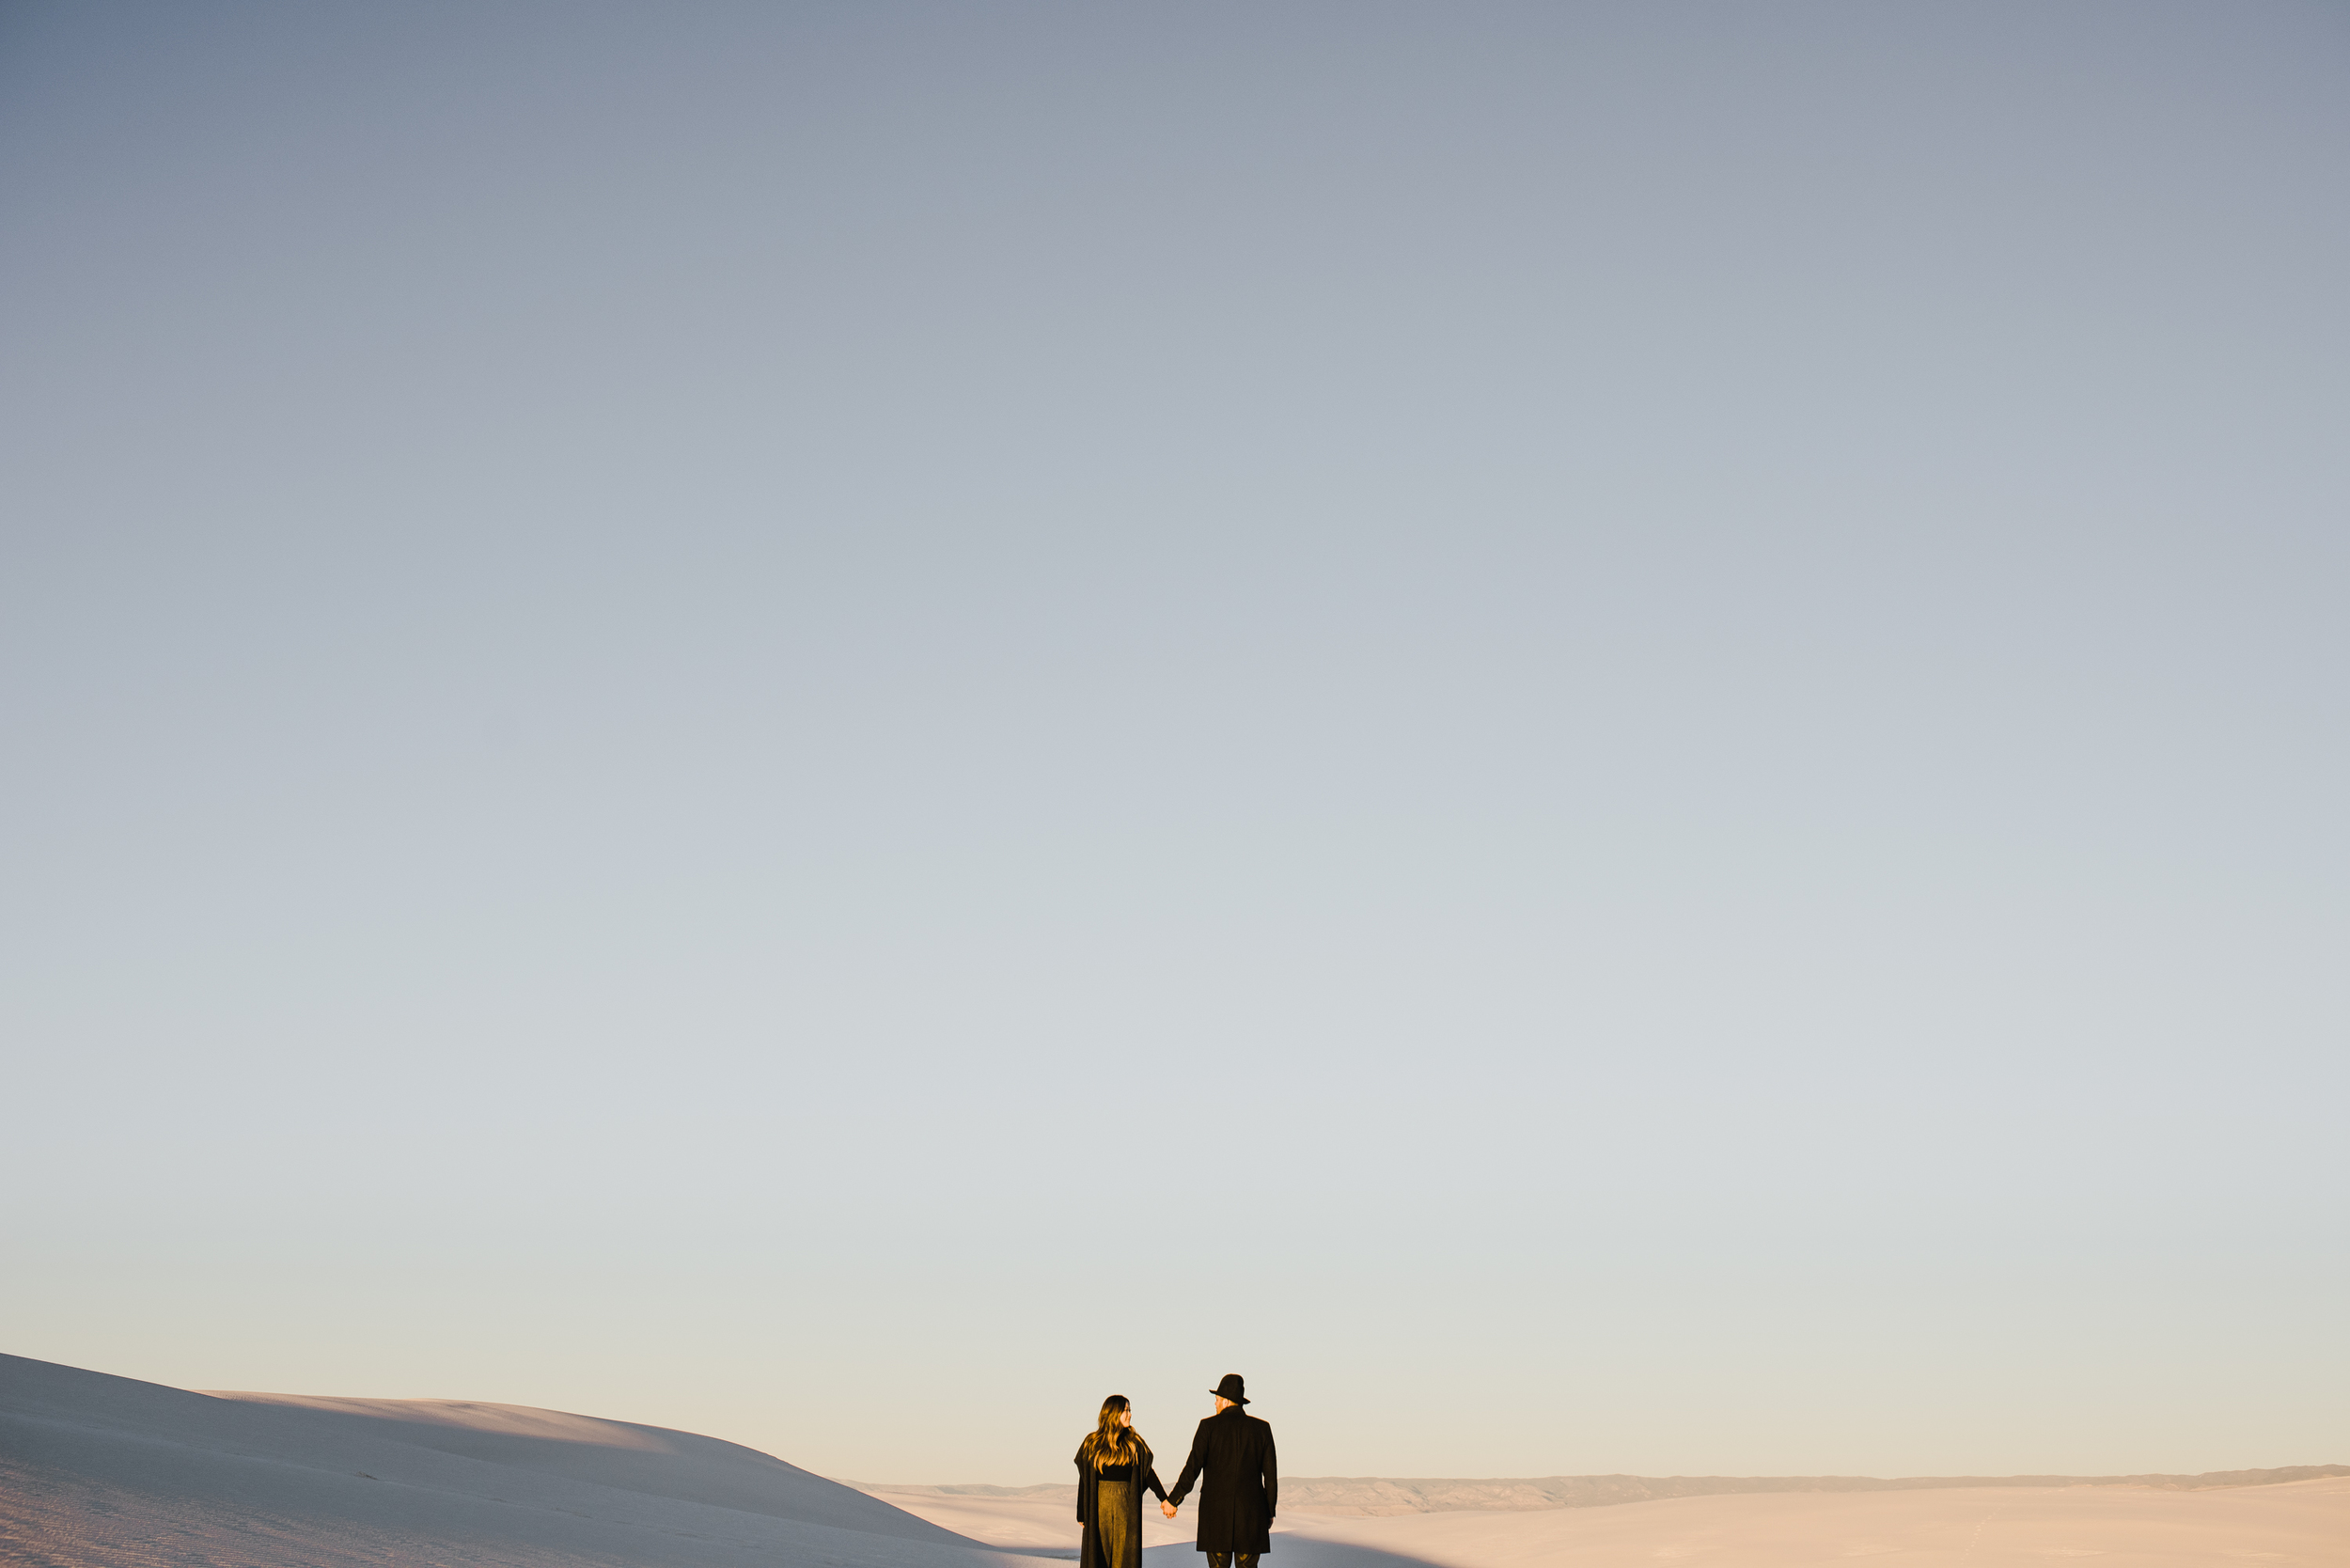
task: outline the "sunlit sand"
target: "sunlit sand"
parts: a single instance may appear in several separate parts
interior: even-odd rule
[[[2340,1565],[2350,1551],[2350,1476],[2269,1485],[2189,1491],[2131,1486],[1959,1488],[1887,1492],[1700,1497],[1589,1508],[1368,1516],[1285,1509],[1267,1560],[1298,1568],[1482,1568],[1486,1565],[1553,1564],[1590,1568],[1718,1563],[1783,1568],[1829,1560],[1885,1559],[1914,1564],[2035,1565],[2094,1558],[2102,1568],[2167,1564]],[[909,1490],[893,1493],[900,1505],[979,1540],[1023,1547],[1050,1544],[1030,1521],[1037,1499],[926,1497]],[[1152,1544],[1146,1556],[1172,1568],[1197,1557],[1179,1529],[1177,1545]]]
[[[23,1358],[0,1356],[0,1558],[70,1568],[298,1568],[391,1563],[503,1564],[512,1568],[825,1564],[839,1568],[1014,1568],[1075,1557],[1073,1487],[848,1486],[718,1438],[577,1415],[478,1403],[196,1393]],[[2340,1568],[2350,1535],[2350,1475],[2269,1484],[2190,1489],[2132,1485],[1927,1487],[1895,1491],[1748,1493],[1573,1507],[1456,1508],[1509,1482],[1301,1482],[1296,1490],[1327,1505],[1284,1510],[1267,1560],[1279,1568],[1503,1568],[1512,1564],[1781,1567],[1860,1558],[1982,1568],[2097,1558],[2098,1568],[2217,1563],[2257,1568]],[[1189,1516],[1147,1520],[1146,1560],[1171,1568],[1196,1565]],[[1417,1504],[1441,1512],[1368,1513]]]

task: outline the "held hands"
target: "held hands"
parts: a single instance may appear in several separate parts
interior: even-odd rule
[[[1162,1503],[1163,1514],[1170,1520],[1177,1516],[1177,1505],[1170,1501],[1163,1498]]]

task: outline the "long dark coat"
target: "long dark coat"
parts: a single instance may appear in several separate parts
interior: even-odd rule
[[[1092,1469],[1086,1449],[1081,1446],[1075,1460],[1078,1475],[1076,1517],[1084,1526],[1079,1560],[1080,1568],[1139,1568],[1139,1549],[1143,1522],[1142,1500],[1145,1489],[1163,1499],[1168,1496],[1155,1472],[1152,1450],[1137,1434],[1135,1438],[1137,1455],[1127,1480],[1104,1479]],[[1097,1497],[1101,1486],[1130,1486],[1135,1530],[1132,1552],[1125,1562],[1106,1563],[1106,1549],[1101,1538],[1097,1519]]]
[[[1277,1469],[1274,1437],[1268,1422],[1247,1416],[1240,1405],[1233,1405],[1199,1422],[1191,1451],[1170,1496],[1179,1506],[1203,1470],[1206,1477],[1199,1508],[1196,1550],[1266,1553],[1277,1497]]]

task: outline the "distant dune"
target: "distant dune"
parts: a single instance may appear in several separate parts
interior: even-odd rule
[[[1658,1497],[1606,1506],[1554,1506],[1477,1510],[1449,1506],[1403,1515],[1344,1514],[1290,1501],[1288,1483],[1266,1568],[1804,1568],[1853,1559],[1898,1559],[1892,1568],[2043,1568],[2073,1559],[2095,1559],[2092,1568],[2199,1568],[2209,1563],[2254,1568],[2342,1568],[2350,1560],[2350,1475],[2332,1466],[2312,1479],[2266,1484],[2152,1485],[2128,1482],[2025,1485],[1861,1482],[1862,1489],[1819,1489],[1807,1478],[1772,1478],[1782,1489]],[[1004,1547],[1072,1558],[1074,1543],[1064,1487],[885,1487],[901,1507]],[[1189,1514],[1150,1539],[1145,1568],[1197,1568]],[[1545,1482],[1349,1482],[1409,1487],[1540,1486]]]
[[[1867,1558],[1899,1568],[2046,1568],[2082,1559],[2081,1568],[2337,1568],[2350,1560],[2350,1478],[2335,1476],[2284,1484],[2189,1490],[2123,1485],[2052,1487],[1935,1487],[1860,1492],[1792,1492],[1671,1497],[1618,1506],[1501,1512],[1455,1511],[1390,1517],[1318,1516],[1301,1509],[1267,1560],[1267,1568],[1801,1568]],[[1171,1555],[1151,1554],[1148,1568],[1185,1568]]]
[[[2268,1485],[2350,1475],[2350,1466],[2318,1466],[2186,1475],[1863,1478],[1859,1477],[1643,1477],[1622,1475],[1481,1480],[1357,1478],[1283,1478],[1282,1497],[1292,1505],[1335,1515],[1385,1516],[1463,1511],[1536,1511],[1600,1506],[1678,1497],[1746,1494],[1871,1492],[1947,1489],[2125,1486],[2169,1490],[2194,1490]]]
[[[2350,1476],[2350,1466],[2315,1466],[2180,1475],[1865,1478],[1861,1477],[1642,1477],[1624,1475],[1512,1479],[1282,1478],[1279,1494],[1285,1506],[1332,1516],[1382,1517],[1449,1512],[1529,1512],[1614,1505],[1675,1497],[1752,1494],[1885,1492],[1934,1489],[2010,1489],[2117,1486],[2175,1491],[2263,1486]],[[1073,1485],[1051,1482],[1027,1486],[845,1482],[933,1518],[948,1502],[963,1498],[983,1516],[989,1508],[1005,1513],[1010,1504],[1064,1506],[1073,1504]]]

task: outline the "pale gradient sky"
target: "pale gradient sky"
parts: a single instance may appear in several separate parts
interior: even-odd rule
[[[2328,4],[1522,7],[8,7],[0,9],[0,1349],[184,1386],[513,1401],[712,1432],[834,1476],[940,1482],[1057,1481],[1103,1393],[1126,1391],[1157,1446],[1177,1450],[1218,1373],[1246,1372],[1295,1474],[2112,1472],[2350,1461],[2350,10]]]

